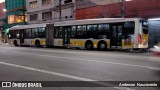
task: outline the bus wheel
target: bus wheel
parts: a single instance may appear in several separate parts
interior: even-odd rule
[[[40,45],[40,41],[38,39],[35,43],[36,48],[37,47],[38,47],[42,46]]]
[[[99,42],[98,45],[98,50],[106,50],[107,48],[107,44],[104,42]]]
[[[15,47],[16,46],[18,46],[18,44],[16,40],[14,42]]]
[[[91,41],[87,41],[85,45],[85,48],[88,50],[92,50],[93,48],[93,43]]]

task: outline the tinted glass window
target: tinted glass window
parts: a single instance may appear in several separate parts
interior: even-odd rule
[[[99,32],[109,32],[109,25],[107,24],[100,24],[99,27]]]
[[[82,34],[83,30],[82,32],[83,28],[82,26],[77,26],[77,35],[82,35]]]
[[[86,34],[86,26],[84,25],[82,26],[77,26],[77,35],[82,35]]]
[[[54,30],[54,37],[57,38],[62,38],[63,34],[63,27],[56,27]]]
[[[104,39],[108,38],[109,40],[110,35],[109,28],[109,24],[101,24],[98,26],[99,38],[101,39],[106,38]]]
[[[26,29],[25,32],[25,38],[31,38],[32,35],[31,30],[32,29]]]
[[[19,30],[10,30],[9,33],[9,37],[10,39],[17,38],[19,37],[17,37],[18,31]]]
[[[97,31],[98,28],[97,25],[88,25],[87,30],[88,28],[88,32],[93,32],[93,33]]]
[[[45,38],[45,28],[39,28],[38,35],[39,38]]]
[[[126,22],[125,21],[124,26],[123,34],[134,34],[135,30],[135,23],[133,22]]]
[[[72,26],[71,34],[71,38],[75,38],[76,36],[76,26]]]
[[[92,38],[97,39],[99,38],[98,29],[98,25],[87,25],[87,33],[86,37],[88,38]]]
[[[33,38],[37,38],[38,36],[38,28],[33,28],[32,31],[32,36]]]
[[[146,34],[148,34],[148,23],[144,21],[143,20],[142,25],[143,33]]]
[[[62,38],[63,34],[63,27],[60,27],[59,30],[59,38]]]
[[[54,37],[57,38],[59,37],[59,28],[57,26],[54,30]]]

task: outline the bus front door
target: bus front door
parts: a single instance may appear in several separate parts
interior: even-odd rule
[[[71,27],[64,27],[63,36],[63,45],[66,46],[70,44],[70,37]]]
[[[20,45],[23,45],[24,43],[24,30],[20,30],[20,36],[19,34],[20,41]]]
[[[111,25],[110,33],[111,33],[110,37],[111,35],[110,40],[110,47],[114,49],[121,49],[122,47],[122,30],[123,26],[120,24],[115,24]]]

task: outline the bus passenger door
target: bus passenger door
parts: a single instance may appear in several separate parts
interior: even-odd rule
[[[69,45],[70,43],[70,38],[71,34],[70,36],[71,31],[71,27],[64,27],[63,34],[63,45]]]
[[[121,49],[122,47],[122,28],[123,28],[122,24],[111,24],[110,35],[111,33],[110,38],[110,47],[114,49],[118,49],[116,48]]]
[[[20,45],[23,44],[24,44],[24,30],[20,30],[19,39],[20,37]]]

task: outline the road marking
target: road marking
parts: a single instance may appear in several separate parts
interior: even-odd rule
[[[160,70],[160,68],[158,67],[145,66],[139,65],[128,64],[120,63],[109,62],[103,61],[92,60],[86,59],[79,59],[75,58],[63,57],[56,56],[42,55],[38,55],[41,56],[51,57],[58,58],[64,58],[61,60],[65,59],[69,59],[73,60],[82,61],[92,62],[99,63],[112,64],[117,65],[128,66],[137,67],[146,68],[154,70],[155,69],[156,70]]]
[[[48,57],[61,58],[60,60],[68,59],[69,60],[73,60],[82,61],[91,62],[98,63],[111,64],[116,65],[129,66],[135,67],[146,68],[154,70],[154,69],[157,70],[159,69],[160,71],[160,68],[158,67],[147,66],[137,65],[129,64],[119,63],[109,62],[103,61],[99,61],[91,59],[80,59],[67,57],[53,56],[55,55],[49,56],[51,55],[45,55],[35,54],[25,53],[13,52],[9,52],[11,53],[15,53],[19,54],[28,55],[35,56],[35,55],[44,57]]]
[[[49,71],[44,70],[30,67],[20,65],[3,62],[0,62],[0,64],[14,67],[19,68],[20,68],[33,71],[39,72],[47,74],[59,76],[67,78],[76,79],[74,80],[88,81],[96,81],[96,80],[84,78],[79,77],[65,74],[55,72]]]
[[[102,85],[106,85],[106,83],[100,82],[99,83],[98,80],[91,79],[85,78],[80,77],[66,74],[59,73],[45,70],[36,68],[29,67],[15,64],[8,63],[4,62],[0,62],[0,64],[13,67],[19,68],[27,70],[34,71],[47,74],[59,76],[72,79],[83,81],[96,81],[98,82],[91,82],[93,83]],[[113,87],[113,88],[121,90],[125,90],[123,89],[128,90],[134,90],[134,89],[123,87]]]

